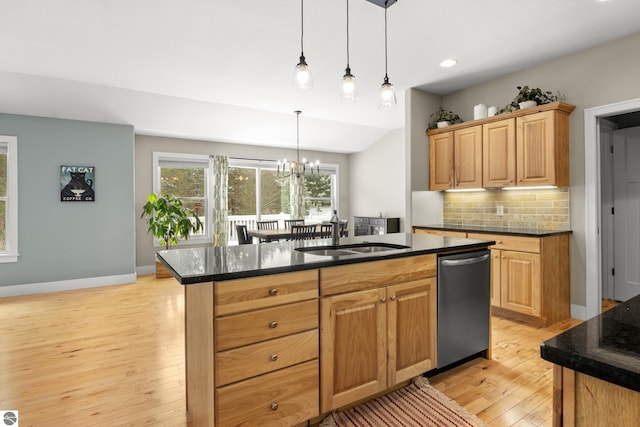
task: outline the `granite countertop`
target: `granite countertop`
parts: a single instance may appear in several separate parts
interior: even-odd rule
[[[495,243],[495,241],[435,236],[426,234],[395,233],[383,235],[340,238],[340,245],[370,242],[407,246],[407,248],[387,250],[379,252],[351,254],[343,256],[327,256],[308,254],[295,249],[301,247],[331,245],[331,239],[322,239],[295,241],[284,241],[249,245],[227,246],[206,246],[191,248],[164,250],[157,252],[159,260],[170,269],[175,278],[183,285],[273,274],[340,265],[458,250],[468,250],[479,249]]]
[[[627,301],[542,343],[540,349],[541,357],[548,361],[626,388],[640,392],[640,295]]]
[[[414,225],[415,228],[422,229],[426,229],[452,231],[459,231],[466,232],[499,234],[523,236],[540,237],[571,233],[571,230],[542,230],[534,228],[522,228],[508,227],[486,226],[462,225],[439,224],[432,224],[428,225]]]

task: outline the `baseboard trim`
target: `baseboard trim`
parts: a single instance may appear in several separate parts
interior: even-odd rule
[[[138,276],[145,275],[155,274],[156,270],[155,263],[154,265],[142,266],[137,266],[136,269],[136,273]]]
[[[87,278],[49,282],[45,282],[28,284],[24,284],[0,287],[0,297],[8,297],[44,293],[72,290],[105,286],[136,283],[136,276],[135,272],[130,274]]]
[[[575,319],[582,320],[587,320],[586,317],[586,306],[577,305],[575,304],[571,304],[571,317]]]

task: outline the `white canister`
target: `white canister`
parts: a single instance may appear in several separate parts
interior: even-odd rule
[[[485,118],[486,118],[488,113],[486,104],[479,104],[475,106],[474,107],[474,120]]]
[[[496,106],[490,106],[488,109],[488,117],[496,116],[498,109]]]

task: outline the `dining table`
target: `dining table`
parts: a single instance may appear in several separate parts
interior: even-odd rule
[[[291,229],[285,228],[280,228],[278,229],[251,229],[247,230],[248,235],[259,239],[264,242],[269,242],[276,241],[284,239],[290,239],[292,234]],[[319,226],[314,233],[314,238],[322,237],[322,233]]]

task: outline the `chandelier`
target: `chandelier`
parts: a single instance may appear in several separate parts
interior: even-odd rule
[[[315,163],[309,162],[304,158],[300,161],[299,136],[299,116],[301,111],[297,110],[293,112],[296,114],[296,148],[297,156],[295,161],[290,161],[286,159],[278,160],[277,165],[277,172],[279,176],[285,178],[290,176],[294,176],[297,178],[301,178],[308,171],[313,174],[315,167],[315,172],[319,174],[319,159]]]

